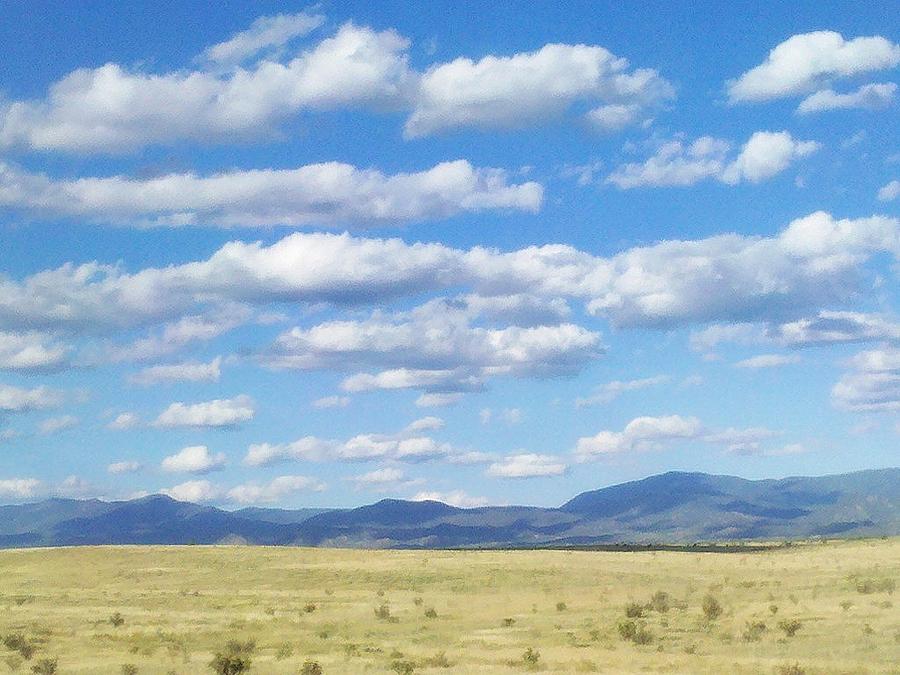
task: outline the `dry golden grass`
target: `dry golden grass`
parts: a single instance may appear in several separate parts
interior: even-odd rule
[[[900,607],[895,606],[889,583],[900,579],[900,539],[803,545],[771,552],[715,554],[667,552],[615,553],[544,551],[513,552],[381,551],[232,547],[130,547],[0,551],[0,637],[20,633],[38,649],[29,661],[0,643],[0,667],[29,674],[39,658],[58,658],[60,673],[213,673],[207,664],[229,639],[257,641],[250,673],[299,673],[304,662],[316,661],[326,673],[402,672],[405,664],[417,672],[488,673],[543,672],[674,673],[900,673]],[[619,631],[628,603],[648,604],[656,590],[668,593],[668,612],[662,595],[631,627],[639,635],[650,635],[647,645],[624,639]],[[710,622],[703,616],[703,598],[712,594],[722,606],[722,615]]]

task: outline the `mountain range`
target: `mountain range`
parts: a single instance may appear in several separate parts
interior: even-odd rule
[[[622,543],[655,544],[900,535],[900,467],[818,477],[794,477],[776,480],[754,480],[698,473],[671,472],[580,494],[559,507],[495,506],[462,509],[439,502],[386,499],[360,508],[294,510],[249,508],[233,511],[178,501],[161,494],[125,501],[50,499],[35,503],[0,506],[0,548],[73,545],[242,543],[246,544],[391,548],[517,547],[584,546]]]

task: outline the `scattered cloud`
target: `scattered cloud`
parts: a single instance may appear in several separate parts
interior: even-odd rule
[[[255,407],[251,398],[242,395],[231,399],[220,399],[194,404],[187,404],[180,402],[173,403],[159,415],[153,424],[158,427],[165,428],[192,427],[231,428],[253,419],[255,412]]]
[[[166,489],[161,490],[161,493],[167,495],[176,500],[184,502],[201,503],[216,501],[222,497],[222,491],[207,480],[195,480],[182,483]]]
[[[314,400],[311,405],[316,409],[343,408],[348,406],[350,402],[350,397],[333,395]]]
[[[895,67],[900,63],[900,46],[881,36],[862,37],[846,40],[841,34],[831,31],[817,31],[792,36],[772,49],[764,62],[729,82],[726,88],[731,103],[758,102],[803,94],[831,81]]]
[[[893,180],[888,183],[879,189],[877,196],[880,201],[892,201],[900,195],[900,180]]]
[[[268,483],[262,484],[251,482],[232,487],[226,494],[226,498],[230,501],[242,504],[267,504],[278,503],[298,492],[321,492],[327,487],[316,479],[300,475],[283,475],[275,478]]]
[[[558,476],[564,474],[568,469],[567,465],[557,457],[548,455],[529,453],[520,453],[506,456],[500,460],[489,465],[486,471],[487,476],[513,479]]]
[[[0,498],[4,499],[19,500],[26,500],[35,498],[39,496],[43,487],[42,481],[32,478],[13,478],[11,479],[0,479]]]
[[[833,387],[831,392],[833,404],[840,409],[855,412],[880,412],[900,410],[900,349],[893,347],[884,347],[859,353],[848,362],[850,372],[843,375]]]
[[[417,493],[410,499],[413,501],[436,501],[460,508],[475,508],[489,505],[489,500],[484,497],[474,497],[461,490],[454,490],[449,492],[423,491]]]
[[[72,415],[64,415],[45,419],[41,422],[38,429],[41,435],[50,435],[74,428],[79,425],[79,419]]]
[[[115,430],[127,430],[137,427],[141,421],[137,414],[129,412],[125,412],[118,415],[106,425],[108,429]]]
[[[195,361],[153,366],[145,368],[129,378],[131,382],[145,386],[163,383],[186,382],[218,382],[221,375],[221,369],[222,357],[217,357],[207,364]]]
[[[108,473],[115,475],[119,475],[138,472],[144,467],[140,462],[129,460],[120,461],[109,464],[107,468]]]
[[[67,365],[69,347],[55,343],[48,335],[36,331],[20,332],[6,332],[0,331],[0,370],[6,370],[28,372],[36,372],[57,370]]]
[[[420,408],[439,407],[444,407],[452,405],[458,402],[464,395],[460,392],[452,393],[423,393],[415,400],[415,405]]]
[[[64,400],[64,394],[60,391],[43,386],[32,388],[21,388],[9,385],[0,384],[0,412],[18,413],[58,407]]]
[[[879,83],[863,85],[853,92],[841,94],[829,89],[821,90],[807,97],[798,105],[797,112],[801,114],[808,114],[839,109],[861,109],[876,110],[888,107],[894,100],[897,89],[897,85],[893,83]]]
[[[261,52],[281,48],[294,39],[306,35],[322,25],[325,21],[325,15],[303,11],[298,13],[259,17],[245,30],[237,33],[226,41],[211,46],[204,53],[205,59],[220,65],[237,64],[252,57],[258,56]]]
[[[605,383],[596,388],[590,396],[576,399],[574,404],[579,408],[610,403],[624,393],[640,390],[668,383],[671,377],[663,375],[653,377],[622,381],[617,380]]]
[[[793,355],[771,354],[761,354],[736,362],[735,366],[739,368],[750,369],[757,369],[774,368],[790,364],[798,363],[800,360],[799,356]]]
[[[163,459],[161,466],[164,472],[173,472],[203,474],[223,469],[227,460],[224,453],[211,454],[207,446],[187,446],[177,453]]]

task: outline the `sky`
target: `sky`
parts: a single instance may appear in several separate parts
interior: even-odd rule
[[[0,3],[0,504],[59,497],[121,499],[156,493],[222,507],[350,507],[383,498],[436,499],[460,506],[508,504],[558,505],[580,492],[675,469],[760,478],[824,474],[900,465],[900,322],[897,279],[900,259],[900,20],[895,3],[401,3],[159,3],[30,1]]]

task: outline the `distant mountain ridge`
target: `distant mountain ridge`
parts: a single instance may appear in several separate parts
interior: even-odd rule
[[[128,501],[51,499],[31,504],[0,506],[0,548],[39,546],[128,544],[234,544],[418,548],[555,546],[624,543],[682,543],[819,537],[900,535],[900,467],[819,477],[795,477],[776,480],[753,480],[700,473],[671,472],[579,494],[556,509],[520,506],[460,508],[433,501],[384,500],[354,509],[284,509],[246,508],[234,512],[178,501],[160,494]]]

